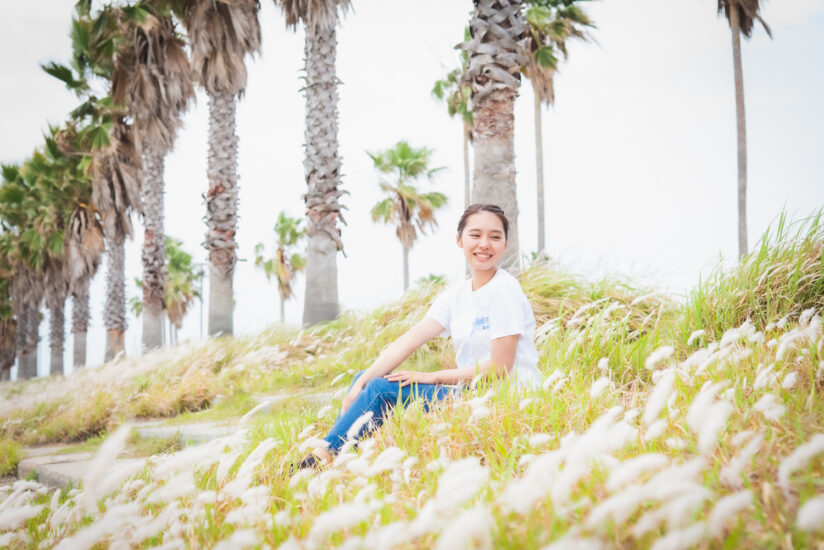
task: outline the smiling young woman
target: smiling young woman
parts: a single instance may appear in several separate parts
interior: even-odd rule
[[[534,343],[535,320],[532,309],[517,280],[498,265],[507,247],[509,223],[502,209],[495,205],[475,204],[468,207],[459,220],[457,231],[457,246],[462,249],[469,266],[470,278],[452,285],[438,295],[424,318],[386,348],[366,370],[357,374],[348,393],[344,398],[340,415],[326,437],[327,447],[317,449],[293,467],[292,471],[329,462],[349,438],[360,439],[381,422],[383,418],[398,402],[405,406],[414,399],[423,399],[425,410],[431,402],[445,399],[457,393],[476,376],[512,377],[517,385],[529,388],[541,383],[537,367],[537,353]],[[432,372],[394,370],[415,350],[436,336],[451,336],[456,353],[456,367]]]

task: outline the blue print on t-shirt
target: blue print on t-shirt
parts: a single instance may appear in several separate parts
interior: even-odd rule
[[[490,322],[488,316],[479,316],[474,319],[471,334],[472,336],[477,331],[490,330]]]

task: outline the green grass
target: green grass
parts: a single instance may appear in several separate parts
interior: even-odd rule
[[[75,444],[69,445],[57,451],[56,454],[92,453],[98,450],[106,438],[106,434],[100,434],[102,435],[95,436]]]
[[[66,390],[66,382],[47,379],[0,385],[0,398],[9,401],[7,407],[0,406],[0,435],[26,445],[81,441],[107,433],[128,419],[169,418],[171,422],[216,421],[239,417],[255,405],[252,394],[301,394],[330,390],[330,384],[337,376],[366,368],[381,350],[423,316],[430,301],[443,283],[426,283],[409,293],[403,301],[363,315],[344,313],[339,320],[301,331],[276,326],[250,338],[218,339],[199,345],[155,352],[143,358],[129,359],[81,371],[67,381],[76,387]],[[631,306],[632,301],[645,293],[622,282],[607,280],[589,284],[579,277],[559,271],[556,266],[541,264],[530,267],[523,276],[524,289],[534,304],[538,326],[546,329],[554,323],[569,321],[583,305],[594,303],[580,329],[587,338],[592,338],[599,347],[585,346],[594,353],[606,344],[598,330],[610,322],[621,330],[609,335],[607,340],[633,349],[638,357],[653,344],[648,337],[662,316],[670,316],[671,303],[650,300]],[[408,358],[409,369],[433,370],[454,364],[452,344],[437,338]],[[614,310],[610,313],[603,297],[621,306],[627,322],[619,324]],[[345,384],[339,378],[333,391]],[[610,319],[597,319],[599,311]],[[571,332],[562,331],[566,339]]]
[[[200,422],[216,422],[225,421],[238,418],[256,406],[257,402],[248,394],[239,392],[227,397],[217,400],[215,404],[205,409],[194,411],[188,411],[169,418],[164,422],[164,425],[179,425]]]
[[[681,337],[686,338],[693,330],[704,329],[718,339],[728,327],[737,327],[749,318],[759,328],[763,329],[768,323],[810,308],[824,308],[824,227],[821,210],[810,217],[790,223],[783,212],[773,227],[766,231],[755,251],[729,270],[718,268],[705,280],[701,281],[689,295],[679,325]]]
[[[438,285],[421,286],[399,303],[362,315],[347,314],[333,323],[297,332],[276,328],[247,339],[214,341],[195,348],[157,354],[131,363],[132,377],[89,390],[87,396],[108,390],[111,400],[103,398],[84,415],[84,402],[67,398],[55,405],[25,402],[48,385],[31,383],[13,397],[20,405],[0,422],[6,433],[23,440],[30,428],[45,438],[90,432],[102,423],[110,428],[131,416],[167,416],[176,422],[225,421],[238,418],[255,406],[252,393],[336,391],[331,410],[295,397],[252,419],[242,440],[224,439],[193,463],[174,440],[143,441],[141,453],[155,456],[145,471],[112,493],[95,495],[95,509],[52,528],[46,519],[59,512],[49,507],[20,528],[34,541],[45,547],[99,521],[103,512],[124,503],[139,502],[140,511],[111,536],[123,541],[132,527],[153,517],[167,521],[159,532],[134,544],[149,547],[177,540],[189,547],[206,547],[250,529],[258,543],[277,547],[293,538],[305,547],[327,548],[361,541],[364,547],[377,547],[379,533],[398,528],[402,547],[429,548],[444,542],[462,514],[479,514],[455,540],[488,542],[494,548],[538,548],[572,535],[593,538],[610,547],[645,548],[680,528],[696,528],[711,520],[716,502],[739,491],[749,491],[748,503],[714,532],[703,532],[697,547],[814,548],[823,540],[796,523],[804,502],[824,495],[824,453],[815,453],[791,472],[786,488],[778,482],[779,467],[794,451],[824,431],[824,337],[805,310],[824,307],[823,237],[818,216],[792,226],[782,219],[751,257],[699,284],[683,305],[616,278],[590,282],[545,263],[527,268],[521,281],[535,308],[541,373],[552,381],[528,396],[504,382],[481,385],[457,401],[440,404],[426,414],[419,402],[390,416],[373,437],[342,456],[350,461],[309,476],[288,477],[289,466],[307,452],[307,437],[323,435],[330,427],[352,373],[368,365],[378,352],[422,315]],[[654,486],[655,472],[703,457],[682,496],[710,492],[688,507],[666,509],[676,500],[651,492],[637,503],[624,502],[616,509],[627,514],[588,524],[606,504],[632,493],[610,485],[611,473],[629,460],[659,454],[666,463],[629,481],[631,487],[674,487],[678,475],[670,472],[661,486]],[[451,364],[452,349],[439,339],[414,354],[411,368],[427,369]],[[643,417],[664,372],[673,372],[673,392],[649,423]],[[748,445],[747,430],[764,441],[736,476],[728,468]],[[477,462],[463,477],[450,488],[446,468],[466,458]],[[150,503],[147,498],[184,485],[191,470],[194,484],[173,497]],[[674,353],[650,369],[644,366],[652,351],[671,345]],[[415,530],[430,509],[451,522]],[[383,471],[371,472],[383,452],[403,455]],[[713,382],[722,385],[702,409],[697,404]],[[782,411],[773,418],[763,405],[768,394]],[[728,414],[715,438],[701,432]],[[262,444],[273,446],[256,464],[248,464]],[[604,376],[610,385],[598,396],[589,391]],[[672,517],[639,531],[657,513]],[[78,497],[65,494],[57,500],[72,509]],[[322,529],[326,517],[338,513],[338,524]],[[346,520],[341,505],[364,514]],[[32,502],[47,503],[47,496],[32,496]],[[705,335],[689,340],[699,328]]]
[[[145,457],[178,451],[183,448],[183,440],[178,432],[174,436],[166,438],[157,437],[149,438],[132,437],[130,442],[131,444],[125,453],[129,456],[138,457]]]
[[[15,442],[0,438],[0,477],[15,475],[17,466],[21,458],[21,450],[20,445]]]

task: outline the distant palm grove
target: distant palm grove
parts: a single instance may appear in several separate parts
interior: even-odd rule
[[[208,281],[208,335],[233,335],[234,281],[238,242],[238,140],[235,110],[247,87],[247,59],[260,52],[259,0],[145,0],[129,2],[79,0],[74,7],[67,62],[53,61],[41,66],[77,96],[77,105],[62,124],[50,128],[41,145],[24,162],[3,165],[0,192],[0,380],[7,379],[16,363],[18,380],[38,375],[37,351],[42,308],[49,310],[50,375],[64,373],[65,305],[70,298],[74,369],[85,365],[90,308],[89,287],[101,264],[106,261],[106,296],[101,318],[106,329],[105,360],[123,352],[127,318],[126,282],[124,273],[125,241],[135,236],[134,218],[143,222],[141,298],[132,300],[132,309],[141,316],[143,350],[163,346],[165,318],[178,329],[191,301],[202,298],[196,286],[201,276]],[[596,26],[581,6],[588,0],[474,0],[468,20],[458,47],[460,65],[434,84],[433,95],[445,102],[450,116],[459,115],[464,146],[464,196],[457,201],[494,203],[503,207],[512,222],[510,245],[504,260],[506,268],[518,273],[520,260],[514,143],[514,105],[523,76],[533,87],[536,146],[536,208],[539,257],[546,249],[541,108],[555,103],[555,77],[562,61],[569,61],[567,42],[589,40]],[[345,244],[342,198],[346,195],[338,137],[337,25],[350,8],[350,0],[274,0],[288,29],[303,28],[305,42],[302,92],[305,96],[304,169],[305,219],[274,217],[276,248],[273,258],[264,257],[265,243],[256,246],[256,264],[277,282],[281,306],[294,295],[292,280],[301,272],[305,275],[304,326],[335,319],[339,313],[337,258]],[[164,163],[199,86],[209,99],[208,170],[203,176],[204,234],[209,266],[202,273],[164,228]],[[385,197],[370,210],[374,221],[394,225],[403,253],[404,291],[409,285],[408,254],[420,231],[437,226],[435,211],[449,200],[445,193],[417,189],[412,183],[421,176],[430,179],[437,169],[429,166],[430,149],[400,141],[382,151],[370,152]],[[756,20],[770,33],[761,17],[759,0],[718,0],[717,9],[729,22],[732,32],[738,141],[739,255],[746,253],[746,142],[740,36],[750,37]],[[474,169],[470,172],[469,147],[474,152]]]

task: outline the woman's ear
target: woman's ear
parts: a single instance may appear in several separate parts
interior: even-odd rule
[[[460,235],[458,235],[456,239],[456,243],[459,248],[463,248],[462,243],[462,239]]]

